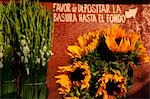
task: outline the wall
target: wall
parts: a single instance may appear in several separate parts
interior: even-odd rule
[[[67,56],[66,51],[67,45],[75,44],[73,43],[76,42],[76,38],[80,35],[81,35],[90,31],[94,31],[102,27],[108,26],[114,23],[106,23],[88,22],[62,22],[58,21],[54,23],[54,32],[53,49],[54,55],[49,62],[48,76],[49,96],[48,98],[51,99],[56,99],[62,97],[58,95],[57,87],[58,89],[59,85],[55,83],[56,79],[54,77],[57,73],[57,67],[59,66],[66,65],[70,58],[71,57]],[[122,12],[125,12],[126,9],[138,7],[138,11],[135,18],[128,18],[125,23],[118,23],[121,25],[130,32],[133,31],[140,33],[141,33],[144,44],[147,47],[149,55],[150,53],[150,45],[149,47],[150,41],[150,26],[149,17],[148,13],[150,12],[149,8],[150,6],[148,5],[120,5],[122,9]],[[145,85],[142,89],[130,97],[131,98],[144,98],[149,97],[148,95],[149,89],[149,85]]]

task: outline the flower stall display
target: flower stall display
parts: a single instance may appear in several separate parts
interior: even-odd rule
[[[71,57],[71,61],[65,66],[58,66],[58,72],[59,74],[54,78],[58,79],[55,81],[61,86],[58,88],[59,94],[61,94],[66,99],[101,99],[99,98],[106,99],[114,99],[119,98],[121,99],[127,96],[128,90],[133,83],[133,70],[131,65],[140,66],[142,62],[150,62],[150,58],[146,51],[146,49],[142,43],[142,41],[140,37],[140,34],[134,32],[132,33],[127,32],[127,31],[120,26],[118,25],[113,25],[110,27],[104,28],[100,30],[98,30],[94,32],[90,32],[82,35],[77,38],[77,42],[73,45],[68,45],[67,48],[67,54]]]
[[[47,92],[46,77],[48,65],[48,61],[51,55],[53,54],[51,50],[52,46],[53,26],[51,11],[52,10],[47,10],[43,5],[38,2],[34,1],[26,0],[21,0],[17,2],[11,0],[5,5],[1,4],[1,9],[4,9],[0,12],[2,15],[1,20],[3,20],[1,23],[3,27],[2,28],[0,27],[2,30],[2,34],[0,34],[0,37],[2,37],[1,43],[0,55],[2,51],[3,53],[3,47],[5,43],[12,48],[12,52],[11,63],[7,64],[7,66],[13,66],[13,68],[9,68],[4,72],[8,72],[10,70],[14,72],[10,74],[15,74],[15,81],[16,83],[15,88],[15,92],[17,96],[18,97],[30,99],[30,98],[34,98],[45,99],[47,96],[48,90]],[[4,61],[0,57],[0,62]],[[11,57],[11,54],[7,55]],[[2,65],[0,65],[1,66],[5,65],[5,63]],[[8,41],[9,39],[9,43],[7,43]]]

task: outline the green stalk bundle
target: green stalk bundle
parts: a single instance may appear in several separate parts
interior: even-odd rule
[[[17,94],[17,96],[28,99],[33,98],[45,99],[47,94],[47,88],[45,83],[46,81],[46,76],[48,65],[48,60],[50,57],[52,53],[51,51],[52,45],[53,27],[51,11],[47,11],[45,7],[38,2],[32,2],[28,0],[20,0],[17,4],[14,0],[10,0],[5,6],[1,2],[0,5],[0,55],[3,57],[0,57],[0,63],[2,63],[0,70],[1,76],[0,74],[1,86],[2,90],[7,90],[5,93],[9,93],[10,89],[15,89],[12,91]],[[14,88],[11,88],[11,83],[6,86],[10,86],[10,88],[6,89],[4,86],[4,81],[6,82],[10,82],[14,83]],[[20,82],[16,82],[17,79]],[[1,54],[2,52],[3,56]]]
[[[1,88],[0,93],[0,97],[3,98],[8,98],[13,97],[16,90],[15,89],[15,77],[14,68],[12,64],[11,66],[13,55],[13,51],[12,47],[10,43],[13,39],[11,32],[12,32],[11,29],[11,24],[12,24],[7,17],[8,17],[8,13],[11,13],[9,12],[10,10],[10,4],[7,5],[9,6],[4,6],[1,2],[0,4],[0,21],[1,19],[0,24],[0,86]]]

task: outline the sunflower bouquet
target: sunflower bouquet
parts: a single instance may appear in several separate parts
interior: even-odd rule
[[[60,88],[58,88],[59,94],[62,94],[65,99],[101,99],[99,98],[107,99],[111,99],[122,98],[126,97],[128,90],[133,83],[133,70],[131,66],[132,65],[140,66],[142,61],[143,62],[149,62],[150,58],[146,52],[146,49],[142,43],[142,41],[140,37],[140,34],[136,33],[129,33],[124,29],[118,25],[111,25],[113,26],[109,27],[93,32],[90,32],[81,36],[77,37],[77,42],[73,45],[69,45],[67,48],[67,54],[71,57],[71,61],[65,66],[59,66],[58,69],[59,75],[55,76],[56,80],[56,83],[60,84]]]

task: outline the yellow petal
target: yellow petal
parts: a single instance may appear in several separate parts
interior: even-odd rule
[[[85,42],[83,37],[81,35],[80,37],[79,35],[78,40],[80,47],[81,47],[85,46]]]
[[[107,92],[104,90],[103,91],[103,99],[109,99],[108,96]]]
[[[123,39],[122,39],[119,46],[120,50],[119,48],[119,52],[127,52],[128,51],[128,47],[130,44],[131,43],[127,41],[129,40],[124,39],[124,42],[123,40]]]
[[[78,46],[76,45],[72,45],[74,46],[68,46],[67,50],[71,53],[66,53],[69,55],[73,58],[76,57],[81,57],[83,50],[84,49],[82,49]]]
[[[102,87],[99,87],[96,94],[96,97],[100,95],[102,95],[102,89],[103,91]]]

